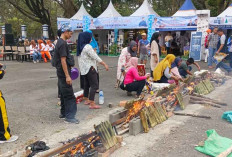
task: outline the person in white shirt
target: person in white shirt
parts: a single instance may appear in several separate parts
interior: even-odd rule
[[[33,61],[34,63],[38,63],[41,59],[41,54],[38,50],[38,46],[36,44],[34,40],[32,40],[30,46],[30,55],[34,56],[33,57]]]
[[[53,57],[55,47],[53,43],[49,40],[48,39],[46,46],[51,56]]]
[[[89,109],[98,109],[101,107],[97,105],[96,105],[94,101],[96,90],[98,89],[98,85],[97,72],[98,74],[97,67],[97,62],[104,66],[107,71],[109,70],[108,65],[104,62],[102,60],[97,54],[94,50],[90,44],[92,38],[92,34],[88,32],[82,32],[84,33],[80,33],[78,37],[77,50],[78,61],[81,74],[82,75],[84,75],[84,93],[85,105],[90,105]]]
[[[171,43],[173,40],[173,36],[172,38],[171,32],[168,32],[167,36],[165,36],[165,43],[167,50],[167,54],[170,54],[171,53],[170,49],[171,47]]]

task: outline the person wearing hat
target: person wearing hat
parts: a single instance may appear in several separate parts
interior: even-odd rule
[[[146,33],[142,33],[141,36],[142,34],[142,39],[139,40],[138,47],[138,51],[137,53],[139,57],[140,55],[140,62],[141,64],[145,64],[146,65],[148,58],[148,51],[147,47],[149,44],[149,40],[148,42]]]
[[[16,141],[18,138],[19,137],[15,135],[11,135],[9,125],[7,113],[6,108],[5,100],[1,91],[0,89],[0,144],[12,142]],[[0,79],[2,79],[4,77],[5,71],[3,68],[3,66],[0,62]]]
[[[211,32],[211,29],[208,29],[206,32],[207,34],[205,38],[205,62],[207,62],[208,57],[209,53],[208,46],[208,39]]]
[[[66,40],[71,38],[72,34],[71,27],[67,26],[62,26],[61,29],[61,38],[58,39],[55,49],[54,57],[52,61],[52,65],[57,68],[58,83],[58,87],[60,91],[61,109],[59,118],[61,119],[65,119],[66,124],[67,123],[71,123],[78,124],[79,120],[75,118],[77,110],[76,100],[74,94],[72,84],[71,73],[71,69],[75,64],[73,56],[70,54],[68,46]]]

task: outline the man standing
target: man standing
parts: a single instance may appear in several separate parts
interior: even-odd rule
[[[138,47],[138,53],[140,56],[140,62],[141,64],[145,64],[146,65],[148,58],[148,51],[147,47],[149,44],[149,40],[148,42],[146,33],[142,33],[142,39],[139,40]]]
[[[188,74],[190,75],[194,75],[190,72],[192,69],[192,67],[190,65],[194,64],[198,69],[200,72],[200,67],[198,63],[195,62],[193,58],[189,58],[186,62],[182,62],[180,66],[178,68],[180,75],[184,78],[186,78]]]
[[[172,53],[170,52],[171,48],[170,50],[171,46],[171,42],[173,41],[173,36],[172,38],[171,32],[167,32],[169,33],[165,36],[165,43],[167,51],[167,55],[168,54]]]
[[[228,51],[228,49],[226,43],[226,37],[222,29],[220,27],[218,30],[218,34],[220,37],[219,43],[219,47],[216,53],[217,54],[221,53],[219,52],[223,53],[227,53]],[[222,68],[225,69],[229,74],[232,70],[232,68],[223,62],[223,60],[221,61],[218,63],[217,62],[216,69],[218,68]]]
[[[74,123],[78,124],[80,122],[75,117],[77,110],[76,100],[74,94],[72,85],[71,74],[71,67],[75,66],[74,59],[70,53],[69,50],[66,40],[71,38],[72,34],[71,28],[67,26],[66,26],[62,28],[61,29],[61,33],[62,31],[61,37],[57,42],[55,49],[55,51],[53,61],[53,66],[55,66],[57,70],[58,82],[58,86],[60,91],[61,107],[61,112],[59,118],[64,119],[66,123]]]
[[[210,34],[208,38],[208,45],[207,43],[209,51],[208,61],[208,65],[209,69],[212,69],[213,68],[212,63],[213,65],[214,58],[213,58],[215,54],[216,50],[217,52],[217,48],[219,37],[218,33],[217,35],[218,29],[216,26],[213,30],[213,33]]]
[[[0,144],[8,142],[13,142],[17,140],[18,138],[18,136],[13,135],[13,137],[10,133],[10,131],[8,119],[6,108],[5,100],[3,96],[1,90],[0,92]],[[5,73],[5,70],[0,70],[0,79],[2,79]],[[2,69],[3,64],[0,64],[0,69]]]

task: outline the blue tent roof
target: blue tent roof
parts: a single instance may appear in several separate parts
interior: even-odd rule
[[[185,0],[184,4],[183,4],[179,10],[196,10],[196,9],[194,5],[191,0]]]
[[[232,6],[232,2],[231,5],[229,6]]]

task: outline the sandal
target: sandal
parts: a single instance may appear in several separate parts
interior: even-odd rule
[[[94,106],[90,106],[89,109],[100,109],[101,107],[97,105],[92,105]]]
[[[87,99],[84,103],[84,105],[90,105],[91,102],[88,100]]]
[[[95,102],[91,102],[89,108],[90,109],[100,109],[101,107],[100,106],[95,104]]]

